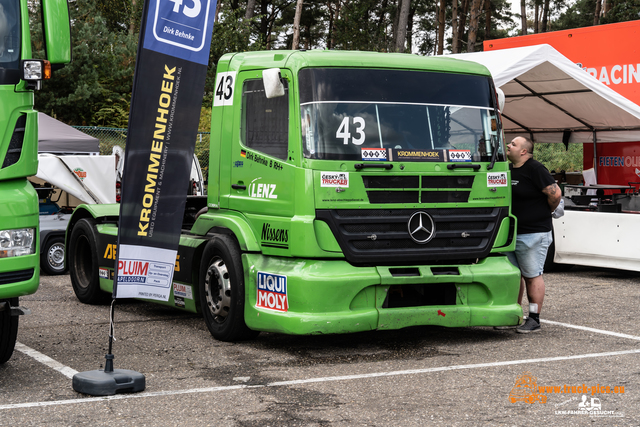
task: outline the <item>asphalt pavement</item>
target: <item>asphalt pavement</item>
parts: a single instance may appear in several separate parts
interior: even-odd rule
[[[20,300],[33,313],[20,319],[19,342],[12,360],[0,367],[0,426],[179,426],[414,426],[435,425],[462,426],[585,425],[640,425],[640,333],[637,314],[640,303],[640,273],[581,267],[566,272],[545,274],[547,289],[542,315],[542,332],[525,335],[482,327],[453,329],[429,327],[328,336],[289,336],[264,332],[251,342],[225,343],[212,339],[201,317],[153,304],[128,300],[117,302],[115,318],[115,368],[136,370],[146,376],[146,389],[140,393],[95,398],[75,392],[70,383],[74,373],[103,368],[108,343],[109,306],[87,306],[76,300],[68,276],[42,276],[39,292]]]

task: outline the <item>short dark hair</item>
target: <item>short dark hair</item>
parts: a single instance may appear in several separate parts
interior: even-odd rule
[[[530,154],[533,155],[534,151],[534,144],[531,139],[527,138],[529,137],[522,137],[525,141],[525,147]]]

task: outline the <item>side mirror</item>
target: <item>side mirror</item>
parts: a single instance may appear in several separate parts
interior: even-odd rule
[[[498,98],[499,109],[501,113],[504,111],[505,103],[505,95],[502,89],[498,88],[496,90]]]
[[[280,79],[281,79],[280,72],[280,68],[264,69],[263,72],[263,83],[266,97],[270,99],[271,98],[279,97],[285,94],[284,86]]]
[[[71,42],[69,12],[68,4],[67,0],[42,0],[43,32],[45,43],[46,54],[49,62],[54,65],[71,63]]]

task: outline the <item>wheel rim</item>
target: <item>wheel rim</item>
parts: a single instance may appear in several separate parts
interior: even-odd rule
[[[65,247],[63,243],[57,243],[52,245],[49,249],[47,253],[47,260],[50,267],[55,270],[62,270],[64,267],[64,255]]]
[[[206,300],[209,311],[213,318],[218,323],[223,323],[227,318],[231,304],[231,281],[227,267],[223,260],[219,257],[214,257],[207,271],[205,278],[205,288]]]

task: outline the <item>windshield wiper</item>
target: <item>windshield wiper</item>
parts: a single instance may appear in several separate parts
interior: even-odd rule
[[[491,139],[492,155],[490,164],[488,165],[487,170],[491,170],[494,166],[495,163],[497,159],[498,145],[498,138],[493,135],[491,135]]]
[[[354,165],[355,169],[358,170],[366,168],[381,168],[389,170],[393,168],[393,164],[389,163],[360,163]]]

